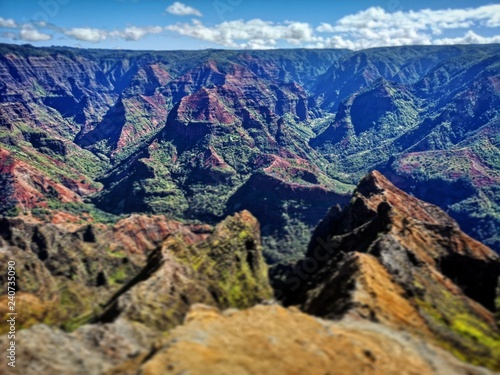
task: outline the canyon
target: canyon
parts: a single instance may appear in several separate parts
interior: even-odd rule
[[[215,224],[228,215],[247,208],[261,221],[266,259],[272,262],[299,257],[307,242],[311,231],[331,204],[344,204],[360,179],[374,168],[381,171],[397,186],[448,211],[465,231],[498,251],[498,157],[498,59],[499,45],[383,48],[353,52],[348,50],[204,51],[114,51],[3,45],[0,49],[0,142],[2,163],[0,211],[49,217],[52,212],[94,211],[94,216],[127,215],[131,213],[164,214],[175,219]]]
[[[490,374],[500,371],[500,237],[497,229],[500,223],[500,45],[390,47],[355,51],[336,49],[153,51],[102,50],[1,44],[0,49],[0,263],[16,262],[18,365],[14,373],[115,374],[303,374]],[[6,321],[8,294],[0,293],[0,316]],[[1,326],[0,346],[8,345],[6,326]]]

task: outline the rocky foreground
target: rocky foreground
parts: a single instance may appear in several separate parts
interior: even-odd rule
[[[4,219],[1,226],[2,262],[15,258],[19,272],[19,316],[24,319],[17,335],[17,365],[13,373],[24,374],[396,374],[489,374],[500,370],[500,330],[498,324],[498,281],[500,274],[500,259],[492,250],[464,234],[446,213],[399,190],[378,172],[372,172],[360,182],[349,204],[344,208],[333,207],[314,232],[305,257],[296,263],[273,266],[269,273],[263,260],[259,224],[248,211],[235,214],[214,227],[191,226],[157,217],[133,216],[113,226],[89,225],[78,228],[64,228],[60,225],[30,223],[22,219]],[[83,306],[80,295],[85,295],[92,303]],[[7,369],[6,358],[0,357],[0,368]],[[3,348],[9,340],[2,335],[0,344]],[[123,280],[116,279],[118,270]]]

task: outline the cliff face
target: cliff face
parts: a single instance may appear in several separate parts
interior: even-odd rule
[[[55,178],[32,166],[28,161],[24,161],[16,157],[16,153],[0,148],[0,173],[3,184],[3,189],[0,195],[0,203],[3,213],[14,212],[24,210],[28,211],[37,208],[48,208],[48,199],[52,198],[62,203],[83,203],[83,197],[88,196],[97,192],[98,188],[86,180],[85,176],[81,174],[69,177],[63,176],[59,179]]]
[[[275,289],[285,305],[297,305],[305,312],[318,316],[334,319],[350,316],[369,320],[412,332],[433,342],[472,362],[498,368],[500,331],[495,320],[497,284],[500,273],[500,259],[492,250],[464,234],[453,220],[439,208],[419,200],[399,190],[378,172],[373,172],[360,182],[349,204],[344,210],[332,209],[329,216],[325,217],[314,233],[305,259],[292,266],[279,266],[274,269]]]

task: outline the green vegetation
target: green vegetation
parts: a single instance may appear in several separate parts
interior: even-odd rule
[[[500,335],[489,327],[468,305],[467,301],[442,288],[427,287],[426,292],[427,300],[416,299],[422,315],[427,321],[431,328],[440,338],[439,344],[461,359],[476,365],[489,367],[495,370],[500,370],[498,359],[500,355]]]
[[[114,285],[119,284],[123,284],[126,279],[127,279],[127,275],[124,269],[118,269],[116,272],[109,277],[109,284],[113,286]]]
[[[173,254],[188,267],[193,269],[207,284],[210,291],[218,296],[217,300],[221,306],[243,308],[253,306],[257,301],[270,298],[272,293],[268,283],[267,272],[267,267],[264,263],[254,230],[253,223],[248,223],[234,217],[229,217],[217,227],[215,233],[206,241],[201,243],[197,246],[187,247],[180,245],[171,247]]]
[[[88,218],[92,218],[93,221],[97,223],[112,224],[124,217],[116,215],[100,210],[93,205],[85,203],[61,203],[59,200],[48,200],[48,209],[66,212],[82,218],[82,223],[85,223]],[[41,208],[36,208],[32,210],[32,214],[39,217],[41,216],[48,215],[51,211]]]

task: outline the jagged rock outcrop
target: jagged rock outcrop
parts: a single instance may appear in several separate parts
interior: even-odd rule
[[[211,228],[207,226],[194,225],[190,226],[159,216],[150,216],[133,215],[112,225],[96,224],[63,225],[36,222],[31,218],[0,218],[0,263],[5,264],[11,260],[16,262],[17,277],[16,282],[17,291],[16,302],[20,312],[17,322],[19,330],[40,322],[70,328],[80,325],[100,311],[101,307],[115,292],[135,275],[146,263],[147,256],[160,245],[165,238],[174,235],[187,244],[193,244],[205,238]],[[0,316],[5,317],[7,312],[7,295],[3,294],[0,298]],[[1,282],[6,283],[7,274],[2,274],[0,278]]]
[[[162,246],[154,250],[144,248],[142,254],[137,254],[139,249],[128,251],[128,257],[139,256],[142,260],[145,254],[149,254],[146,265],[107,302],[103,312],[93,319],[94,324],[85,324],[71,333],[43,324],[30,326],[35,320],[23,326],[19,325],[16,342],[19,346],[16,371],[25,374],[42,373],[89,374],[102,374],[108,371],[117,372],[123,366],[130,367],[129,362],[142,361],[155,353],[163,344],[166,331],[181,323],[191,305],[202,302],[221,308],[247,308],[271,298],[272,293],[267,276],[267,267],[263,260],[259,224],[249,212],[243,211],[227,218],[215,227],[211,235],[206,235],[206,227],[194,226],[184,226],[176,222],[163,223],[158,217],[148,218],[136,215],[123,221],[109,229],[116,237],[108,236],[111,245],[119,243],[125,247],[157,241],[158,233],[146,238],[140,227],[145,224],[151,228],[157,227],[166,232]],[[102,240],[102,233],[94,232],[95,228],[87,227],[80,231],[86,242],[91,243]],[[95,293],[89,293],[96,303],[109,294],[109,290],[100,289]],[[134,242],[128,237],[133,223],[140,238]],[[86,320],[80,317],[64,328],[73,329]],[[30,312],[27,301],[17,307],[24,315]],[[7,339],[7,334],[0,338],[0,345]],[[20,272],[19,281],[25,280],[26,276]],[[60,301],[64,308],[68,308],[67,301]],[[6,234],[7,239],[14,241],[12,235]],[[6,365],[2,357],[0,365]],[[65,246],[70,243],[60,240]],[[24,267],[23,263],[19,262],[18,267]],[[80,284],[80,289],[87,288]]]
[[[259,225],[256,219],[247,211],[243,211],[227,218],[215,227],[214,232],[203,241],[190,245],[181,238],[172,236],[165,240],[161,248],[151,254],[145,267],[111,299],[102,315],[95,320],[101,322],[111,322],[118,317],[140,322],[150,327],[160,330],[166,330],[182,322],[190,306],[195,303],[203,303],[224,308],[231,307],[246,308],[270,298],[272,294],[267,277],[267,267],[263,261]]]
[[[279,266],[274,269],[274,288],[285,305],[298,305],[304,312],[334,320],[349,316],[366,319],[422,336],[447,349],[460,358],[498,370],[500,366],[499,357],[500,331],[494,318],[496,290],[500,272],[500,259],[492,250],[466,235],[446,213],[437,207],[419,200],[398,189],[378,172],[374,171],[360,182],[348,206],[344,209],[332,208],[314,232],[305,258],[292,266]]]

